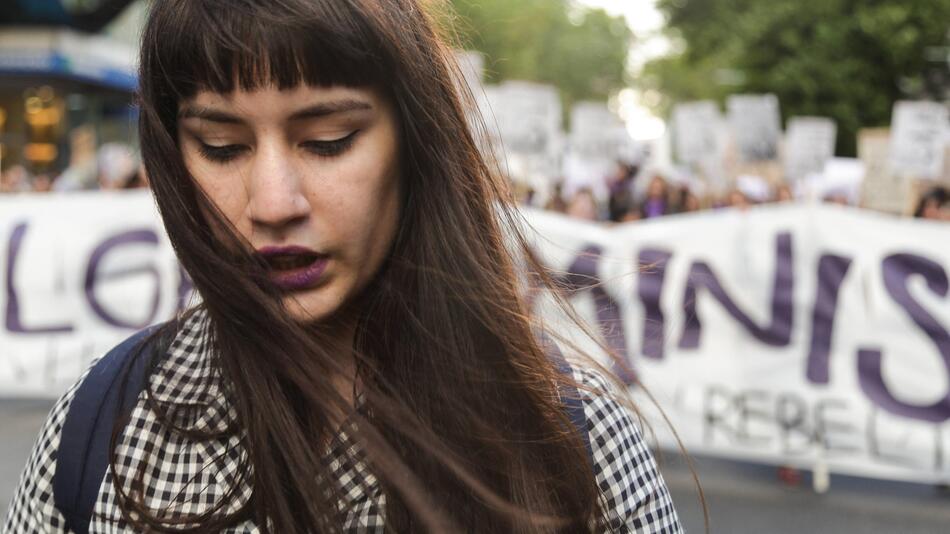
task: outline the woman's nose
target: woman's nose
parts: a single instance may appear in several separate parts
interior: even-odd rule
[[[307,218],[310,213],[310,206],[304,191],[303,177],[295,169],[291,151],[278,146],[260,146],[255,155],[250,177],[248,209],[250,219],[255,226],[278,229],[297,223]]]

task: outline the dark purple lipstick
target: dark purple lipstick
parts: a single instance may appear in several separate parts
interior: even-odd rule
[[[277,286],[286,291],[297,291],[311,288],[319,282],[325,271],[329,261],[329,255],[319,253],[305,247],[295,246],[268,246],[257,249],[257,255],[265,261],[269,268],[270,278]]]

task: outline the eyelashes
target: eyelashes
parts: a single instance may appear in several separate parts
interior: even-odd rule
[[[360,130],[355,130],[346,136],[338,139],[326,141],[308,141],[301,143],[301,146],[312,153],[320,156],[329,157],[339,155],[346,151],[352,144]]]
[[[338,139],[323,141],[314,140],[302,142],[300,146],[308,152],[321,157],[333,157],[341,155],[351,147],[361,130],[356,130],[343,137]],[[219,146],[207,144],[199,140],[198,152],[207,160],[216,163],[227,163],[233,160],[249,151],[249,146],[236,144]]]
[[[236,158],[246,150],[246,146],[238,145],[217,146],[209,145],[199,141],[198,151],[207,160],[217,163],[226,163]]]

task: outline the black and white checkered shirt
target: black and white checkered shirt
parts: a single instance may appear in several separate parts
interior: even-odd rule
[[[144,460],[150,466],[144,478],[146,504],[153,510],[193,514],[208,510],[228,491],[238,477],[237,469],[244,452],[237,436],[208,441],[195,441],[165,428],[140,396],[119,444],[117,468],[125,475],[136,472]],[[615,532],[682,533],[670,495],[638,427],[629,411],[610,397],[582,392],[597,482],[605,498],[607,519]],[[199,343],[201,334],[200,315],[195,315],[182,327],[150,381],[157,401],[193,406],[183,422],[198,428],[221,428],[235,415],[218,391],[217,380]],[[78,383],[68,390],[51,411],[20,480],[2,532],[13,534],[66,532],[63,517],[54,506],[53,479],[63,424]],[[374,476],[357,460],[356,444],[344,435],[338,437],[329,451],[328,464],[345,492],[345,501],[340,504],[345,517],[344,531],[351,533],[384,533],[385,497]],[[112,481],[114,475],[110,467],[101,484],[90,528],[91,533],[132,533],[128,524],[122,519]],[[588,371],[576,371],[576,378],[596,390],[607,390],[603,378]],[[247,522],[223,531],[230,534],[260,532],[255,524]],[[251,496],[251,488],[244,483],[229,512],[241,506]]]

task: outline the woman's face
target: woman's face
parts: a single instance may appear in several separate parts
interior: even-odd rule
[[[399,146],[395,114],[388,100],[375,90],[343,87],[320,88],[303,85],[284,91],[271,87],[249,92],[240,90],[227,94],[202,92],[179,106],[179,140],[186,166],[202,189],[270,267],[271,280],[284,292],[287,309],[299,321],[317,321],[327,318],[358,293],[374,277],[388,253],[398,224],[400,199]]]

